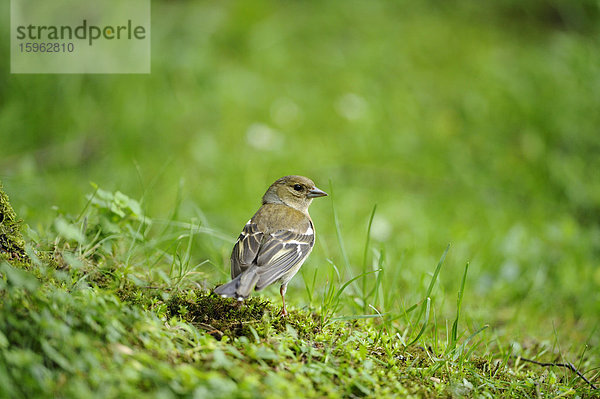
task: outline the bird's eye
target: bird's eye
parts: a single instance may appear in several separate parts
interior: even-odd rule
[[[293,186],[294,190],[299,191],[303,190],[302,189],[302,185],[298,184],[296,184]]]

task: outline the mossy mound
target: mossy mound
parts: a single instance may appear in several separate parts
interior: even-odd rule
[[[28,263],[28,258],[25,251],[25,242],[21,233],[21,223],[9,202],[9,198],[3,190],[1,182],[0,183],[0,257],[9,261],[14,261]]]
[[[317,329],[317,322],[309,313],[291,310],[286,318],[279,315],[280,309],[264,298],[252,297],[242,302],[229,298],[223,298],[213,293],[200,290],[190,290],[173,295],[167,302],[167,308],[169,316],[177,316],[205,330],[211,335],[219,340],[225,335],[232,337],[246,336],[250,337],[256,335],[263,337],[272,329],[278,332],[284,331],[290,326],[296,330],[299,335],[304,335]]]

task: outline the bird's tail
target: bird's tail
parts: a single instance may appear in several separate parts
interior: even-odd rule
[[[233,297],[239,300],[247,298],[255,287],[259,279],[259,276],[257,272],[257,267],[253,265],[231,281],[214,289],[215,293],[224,297]]]

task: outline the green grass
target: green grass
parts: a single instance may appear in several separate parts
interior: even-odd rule
[[[451,328],[436,319],[434,290],[449,248],[441,256],[420,301],[399,314],[380,312],[370,304],[371,313],[343,315],[365,297],[361,292],[349,293],[352,284],[382,271],[364,272],[345,282],[333,271],[321,294],[321,305],[314,310],[294,308],[287,319],[279,317],[279,304],[257,296],[243,303],[218,297],[199,287],[197,277],[185,260],[189,255],[190,230],[175,223],[153,235],[153,219],[139,213],[139,203],[125,196],[97,189],[83,212],[77,217],[60,216],[57,231],[27,245],[28,261],[1,264],[0,293],[3,299],[0,315],[0,374],[3,397],[78,396],[109,397],[146,394],[163,397],[208,395],[218,397],[259,397],[280,395],[351,397],[356,396],[408,396],[423,397],[487,395],[509,397],[525,397],[535,395],[591,395],[589,388],[578,379],[559,369],[544,371],[518,362],[513,353],[542,358],[562,353],[541,342],[518,353],[483,335],[487,324],[472,332],[458,327],[467,276],[465,268],[455,309],[456,315]],[[374,278],[377,291],[383,280]],[[581,362],[592,360],[581,355]]]
[[[598,5],[591,1],[503,1],[484,6],[465,0],[443,5],[432,2],[301,2],[153,3],[152,75],[10,75],[8,62],[0,63],[0,179],[24,225],[25,249],[32,261],[24,269],[14,250],[2,269],[0,312],[2,320],[0,385],[7,395],[82,396],[93,390],[101,397],[143,393],[162,396],[211,393],[215,396],[304,395],[358,396],[403,393],[419,396],[594,396],[588,385],[567,369],[526,364],[515,357],[573,364],[599,386],[600,242],[600,151]],[[236,235],[255,210],[266,187],[277,178],[290,173],[307,175],[332,195],[311,205],[317,236],[315,250],[288,288],[287,301],[293,310],[288,327],[276,315],[280,301],[276,288],[265,290],[242,309],[205,293],[228,278],[228,258]],[[0,48],[9,55],[9,41],[2,41]]]

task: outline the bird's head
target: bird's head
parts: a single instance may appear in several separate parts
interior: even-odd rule
[[[275,203],[282,203],[306,214],[311,203],[313,198],[327,196],[327,193],[317,188],[312,180],[302,176],[292,175],[283,177],[275,181],[269,188],[263,197],[262,204]]]

